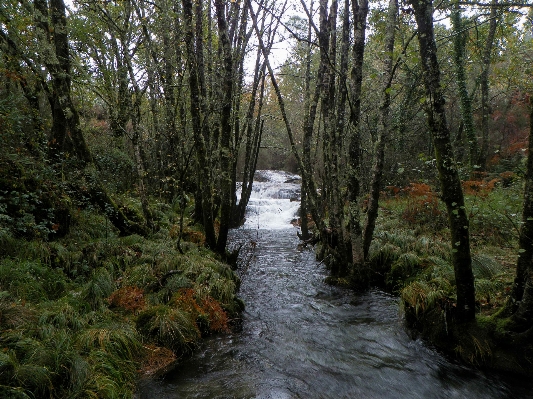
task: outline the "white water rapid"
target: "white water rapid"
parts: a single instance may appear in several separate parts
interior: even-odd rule
[[[297,217],[299,207],[300,189],[300,176],[281,171],[263,170],[258,170],[255,175],[252,192],[248,205],[246,219],[243,229],[284,229],[290,227],[291,221]]]

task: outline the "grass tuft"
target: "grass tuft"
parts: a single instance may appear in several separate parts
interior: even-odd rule
[[[180,309],[173,308],[163,305],[158,305],[147,309],[139,314],[136,321],[136,326],[139,332],[146,338],[154,341],[163,346],[170,348],[178,353],[189,351],[196,343],[200,336],[200,331],[189,313]]]

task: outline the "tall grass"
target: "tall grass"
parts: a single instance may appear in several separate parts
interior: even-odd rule
[[[242,307],[234,294],[240,281],[230,268],[217,260],[212,253],[194,243],[184,243],[185,255],[178,251],[168,229],[163,229],[148,239],[135,235],[121,238],[101,213],[80,203],[80,209],[73,209],[70,233],[65,237],[49,242],[42,240],[27,241],[13,237],[9,231],[0,230],[0,397],[26,398],[132,398],[140,367],[149,352],[159,351],[167,353],[167,360],[174,357],[168,355],[169,348],[177,354],[189,353],[203,334],[228,331],[229,312],[238,312]],[[159,204],[157,214],[168,228],[175,221],[171,207]],[[177,299],[184,290],[195,305],[185,308]],[[139,205],[130,201],[129,207]]]
[[[433,309],[440,310],[455,303],[455,278],[452,264],[448,232],[440,223],[432,225],[426,221],[422,227],[405,220],[405,209],[413,205],[406,196],[385,200],[384,205],[388,211],[380,216],[374,240],[370,248],[369,261],[374,270],[380,270],[384,273],[387,286],[391,289],[400,293],[404,305],[412,308],[416,314]],[[467,191],[466,207],[469,212],[473,247],[472,266],[475,278],[476,300],[480,307],[486,310],[504,302],[505,292],[509,288],[514,270],[505,267],[501,260],[509,259],[506,264],[513,264],[509,252],[513,248],[520,210],[519,197],[516,185],[506,188],[492,185],[483,193]],[[498,252],[498,259],[490,255]]]

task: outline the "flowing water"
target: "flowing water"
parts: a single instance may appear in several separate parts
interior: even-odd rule
[[[359,296],[348,290],[327,285],[323,282],[327,274],[323,266],[315,260],[312,249],[298,248],[297,229],[290,224],[298,209],[299,186],[294,182],[296,177],[282,172],[260,171],[260,182],[255,182],[245,225],[232,232],[232,243],[245,243],[243,254],[248,257],[240,269],[242,284],[239,294],[246,304],[241,331],[229,335],[213,337],[205,341],[194,355],[162,380],[141,383],[139,399],[218,398],[259,398],[264,399],[307,398],[392,398],[533,398],[531,387],[510,379],[488,374],[451,362],[420,341],[410,339],[403,326],[397,299],[377,289]]]

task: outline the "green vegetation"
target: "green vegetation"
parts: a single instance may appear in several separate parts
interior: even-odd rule
[[[447,334],[476,319],[475,307],[488,317],[501,317],[517,334],[533,328],[533,113],[531,6],[491,2],[464,4],[455,12],[452,30],[442,19],[455,3],[426,0],[389,1],[387,6],[366,0],[309,2],[304,19],[283,2],[245,2],[141,1],[45,0],[0,2],[0,272],[1,328],[0,391],[4,396],[113,397],[131,395],[139,366],[145,373],[192,349],[200,336],[225,329],[242,305],[234,296],[239,283],[230,268],[220,261],[233,262],[237,254],[227,252],[228,231],[243,222],[256,168],[287,168],[302,175],[302,237],[308,242],[320,241],[320,256],[331,269],[332,281],[361,288],[380,280],[403,296],[409,321],[435,315],[435,323]],[[275,66],[271,47],[282,42],[291,48],[288,61]],[[470,340],[457,353],[485,353],[486,345]],[[506,309],[498,312],[515,275]],[[379,199],[385,185],[396,198]],[[379,205],[381,222],[375,231]]]
[[[476,300],[476,321],[464,324],[454,323],[456,300],[455,276],[451,260],[452,251],[448,238],[448,230],[440,218],[446,212],[429,185],[414,184],[385,196],[369,256],[369,267],[376,272],[374,282],[384,284],[386,288],[400,296],[402,309],[408,325],[438,347],[476,366],[485,366],[507,371],[527,373],[529,369],[528,357],[533,352],[527,340],[529,332],[517,333],[512,320],[503,315],[515,279],[521,209],[520,194],[523,189],[523,180],[514,175],[511,182],[506,180],[508,173],[492,176],[486,175],[483,180],[462,182],[466,195],[466,208],[470,218],[473,241],[472,250],[472,266],[475,278]],[[413,190],[414,186],[424,186],[424,190]]]
[[[232,270],[201,245],[186,241],[181,244],[182,253],[177,249],[175,236],[177,215],[171,206],[154,200],[152,205],[158,216],[159,230],[146,238],[136,235],[121,237],[100,211],[83,202],[83,198],[60,189],[70,185],[46,187],[45,166],[40,171],[38,163],[23,170],[20,158],[2,165],[18,165],[19,176],[2,172],[3,195],[0,199],[2,223],[0,233],[0,364],[0,396],[16,398],[40,397],[105,398],[132,397],[136,381],[143,374],[150,375],[172,364],[179,356],[190,352],[202,337],[212,333],[228,331],[232,321],[242,309],[242,302],[234,296],[240,281]],[[54,216],[59,211],[69,214],[69,231],[59,235]],[[186,237],[201,237],[202,233],[185,217]],[[139,206],[133,197],[122,198],[134,212]],[[15,192],[6,194],[6,188],[14,184],[21,201],[14,201]],[[52,206],[46,215],[36,204]]]

